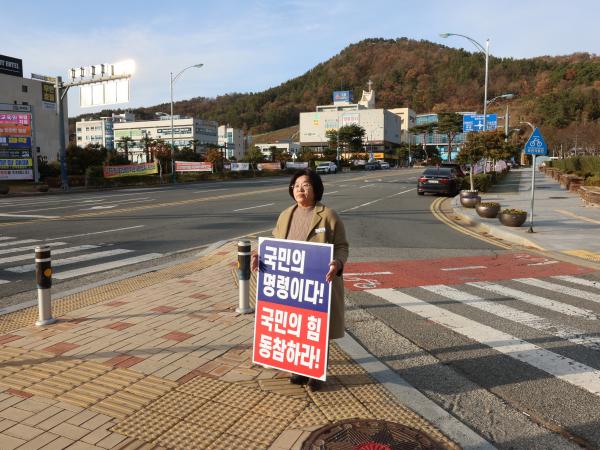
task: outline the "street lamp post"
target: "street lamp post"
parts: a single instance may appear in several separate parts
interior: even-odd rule
[[[485,59],[485,68],[484,91],[484,102],[483,106],[484,124],[484,131],[487,131],[487,105],[488,77],[489,55],[489,44],[490,40],[488,38],[486,41],[485,47],[481,44],[475,40],[465,35],[453,33],[441,33],[439,37],[446,38],[453,36],[459,36],[464,38],[468,40],[479,50],[484,53]]]
[[[173,119],[174,111],[173,88],[174,82],[187,70],[191,68],[200,68],[204,65],[201,63],[186,67],[173,77],[173,72],[170,73],[170,97],[171,105],[170,103],[171,123],[171,154],[172,172],[172,176],[173,184],[177,183],[176,182],[175,159],[174,132],[174,117]]]
[[[504,120],[505,142],[509,141],[508,140],[509,128],[509,115],[508,102],[506,105],[505,117]],[[488,101],[487,104],[491,104],[497,100],[500,99],[505,99],[509,100],[513,98],[514,98],[514,94],[510,93],[506,93],[499,96],[497,96]]]

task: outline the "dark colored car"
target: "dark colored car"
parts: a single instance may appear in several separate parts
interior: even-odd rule
[[[453,168],[454,168],[457,174],[457,176],[461,177],[465,177],[465,174],[460,165],[461,164],[455,163],[451,163],[445,162],[447,163],[441,163],[440,167]]]
[[[376,161],[371,161],[373,162],[367,162],[364,167],[366,171],[367,170],[380,170],[381,168],[380,164]]]
[[[439,166],[435,167],[427,167],[418,180],[417,191],[418,195],[423,195],[426,193],[434,193],[439,194],[454,195],[458,194],[462,180],[457,174],[456,170],[451,167],[444,167]]]

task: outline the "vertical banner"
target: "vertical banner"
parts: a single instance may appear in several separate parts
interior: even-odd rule
[[[333,245],[278,239],[259,238],[259,269],[257,281],[256,313],[253,352],[253,363],[322,380],[326,380],[331,290],[331,284],[326,282],[325,277],[329,269],[329,264],[333,257]]]

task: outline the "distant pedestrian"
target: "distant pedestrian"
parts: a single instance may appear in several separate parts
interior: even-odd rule
[[[344,337],[344,290],[342,273],[349,254],[349,245],[346,237],[344,224],[335,211],[320,203],[324,192],[324,187],[320,176],[310,169],[305,169],[294,172],[289,187],[289,193],[296,203],[285,210],[280,214],[273,232],[273,238],[333,244],[334,259],[330,262],[326,280],[331,283],[331,300],[329,334],[330,340]],[[321,388],[322,381],[293,373],[289,381],[294,384],[307,384],[311,390],[317,390]],[[255,272],[258,267],[258,258],[255,254],[252,260],[252,268]]]

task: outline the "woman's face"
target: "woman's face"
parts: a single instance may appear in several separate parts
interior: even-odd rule
[[[310,207],[315,205],[315,195],[314,190],[310,182],[310,177],[304,175],[297,178],[294,184],[293,192],[294,198],[299,206],[304,207]]]

